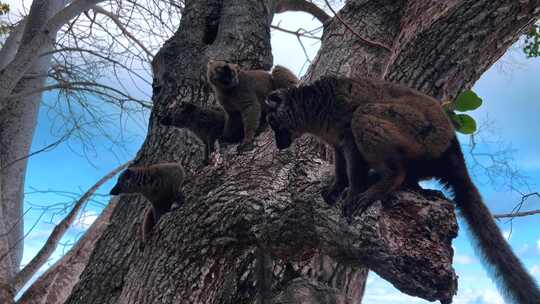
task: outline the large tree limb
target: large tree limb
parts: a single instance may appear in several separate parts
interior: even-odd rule
[[[23,18],[15,27],[15,28],[10,31],[9,35],[0,50],[0,70],[2,70],[9,62],[13,60],[19,48],[24,31],[26,23],[27,18]]]
[[[288,11],[299,11],[307,13],[312,15],[316,18],[324,25],[331,17],[322,9],[315,4],[311,2],[304,0],[279,0],[276,5],[275,12],[278,13],[282,13]]]
[[[275,162],[246,170],[246,165],[251,163],[248,156],[229,169],[205,169],[192,179],[187,189],[188,202],[172,214],[167,216],[154,235],[143,255],[131,268],[127,277],[128,283],[118,301],[129,303],[151,303],[157,294],[161,294],[164,303],[172,303],[176,297],[191,298],[198,303],[207,303],[203,295],[216,292],[210,288],[222,287],[224,277],[204,276],[206,283],[197,290],[180,288],[177,294],[165,295],[167,290],[174,289],[175,277],[182,277],[187,273],[196,272],[197,261],[202,261],[224,251],[224,260],[234,259],[250,248],[258,247],[271,256],[277,265],[284,261],[300,265],[319,255],[329,256],[338,264],[349,267],[368,266],[403,292],[429,300],[449,301],[457,290],[456,276],[452,267],[452,239],[457,236],[457,225],[452,204],[446,201],[442,196],[431,191],[398,193],[384,205],[376,204],[350,224],[342,217],[338,208],[330,207],[322,201],[319,176],[309,176],[322,164],[302,159],[298,164],[281,167]],[[164,274],[160,260],[163,252],[177,252],[167,258],[169,264],[183,265]],[[171,277],[158,283],[137,281],[137,277],[154,277],[159,274]],[[279,276],[273,284],[287,286],[289,282]],[[217,186],[210,192],[200,192],[210,184]],[[260,189],[257,184],[269,185],[267,190]],[[284,289],[278,288],[274,293],[278,297]],[[231,276],[241,275],[236,268]],[[189,234],[191,242],[184,242]],[[207,267],[228,267],[213,265]],[[235,294],[234,290],[225,291]]]
[[[471,87],[484,71],[503,55],[506,51],[540,16],[540,1],[515,1],[511,0],[497,1],[471,1],[457,0],[442,4],[439,13],[433,13],[434,6],[423,0],[416,0],[407,2],[408,7],[402,20],[409,20],[399,34],[394,52],[389,59],[384,75],[386,79],[416,88],[442,100],[451,100],[460,92]],[[420,19],[423,22],[413,22]]]

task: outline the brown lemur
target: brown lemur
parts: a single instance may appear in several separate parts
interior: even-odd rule
[[[221,109],[203,108],[197,105],[190,103],[184,103],[177,107],[166,112],[159,120],[162,125],[188,129],[204,144],[204,157],[203,164],[207,166],[210,162],[210,155],[214,150],[216,140],[220,140],[220,144],[225,143],[235,144],[240,143],[244,136],[244,132],[240,113],[232,113],[230,123],[230,134],[228,138],[222,137],[223,130],[225,123],[225,112]],[[257,135],[264,129],[260,126],[255,134]]]
[[[120,174],[116,184],[110,191],[110,195],[131,194],[142,194],[152,205],[146,209],[142,226],[141,227],[141,237],[144,245],[147,241],[154,225],[158,222],[162,215],[171,210],[173,203],[181,205],[184,201],[184,197],[182,191],[182,187],[185,177],[184,168],[178,163],[160,163],[155,165],[130,167]]]
[[[247,70],[241,69],[238,65],[224,61],[209,60],[207,67],[207,79],[211,86],[219,103],[226,112],[224,129],[223,134],[223,138],[230,138],[233,132],[232,129],[233,122],[236,112],[240,114],[241,119],[244,131],[244,136],[242,142],[237,148],[238,153],[254,149],[254,139],[256,135],[256,131],[260,125],[265,123],[266,108],[265,101],[266,96],[273,90],[281,88],[292,87],[297,85],[298,79],[291,71],[284,67],[279,65],[275,66],[271,73],[263,70]]]
[[[530,276],[503,237],[487,207],[483,202],[479,192],[471,180],[453,126],[437,100],[410,88],[386,82],[360,78],[355,80],[348,78],[325,77],[311,84],[272,92],[268,97],[268,121],[275,134],[276,145],[280,149],[288,148],[295,139],[306,133],[314,135],[335,148],[335,182],[328,192],[341,192],[348,184],[349,190],[344,199],[344,215],[351,217],[356,209],[365,208],[377,200],[381,200],[404,184],[412,185],[423,179],[436,178],[454,191],[454,199],[469,227],[481,255],[493,271],[495,281],[499,282],[504,296],[517,303],[540,303],[540,292],[534,279]],[[368,169],[375,169],[380,179],[362,193]]]

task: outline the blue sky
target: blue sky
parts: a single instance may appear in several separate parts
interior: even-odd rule
[[[478,145],[478,151],[497,151],[501,146],[513,148],[513,165],[519,168],[521,173],[528,177],[527,181],[531,190],[538,191],[540,178],[540,142],[538,138],[538,115],[540,111],[540,74],[540,59],[525,59],[517,49],[508,53],[477,82],[474,89],[484,100],[484,106],[471,114],[480,122],[490,121],[490,125],[480,135],[487,143]],[[25,228],[29,233],[25,243],[24,264],[37,251],[62,214],[46,213],[40,218],[43,212],[36,206],[52,206],[57,211],[69,205],[77,195],[65,193],[35,193],[35,189],[82,193],[108,172],[135,155],[145,136],[145,117],[141,117],[138,122],[126,121],[126,139],[122,148],[114,148],[102,135],[91,136],[95,150],[83,157],[81,143],[72,139],[51,151],[30,158],[27,175],[25,207],[28,211],[25,220]],[[460,233],[454,244],[456,253],[454,265],[459,275],[459,291],[454,303],[504,303],[500,297],[470,245],[465,227],[460,221]],[[501,222],[500,227],[509,238],[509,242],[531,272],[540,280],[540,215],[515,220],[511,223]],[[483,170],[475,170],[473,174],[487,204],[494,213],[509,212],[520,199],[519,193],[509,191],[504,179],[498,180],[495,186],[488,182]],[[305,62],[304,54],[295,37],[273,31],[273,42],[274,63],[287,66],[300,74]],[[405,296],[374,274],[370,274],[365,303],[429,303],[419,299]],[[106,194],[114,181],[110,181],[98,191],[101,195],[86,208],[81,219],[62,241],[68,245],[57,249],[55,259],[76,239],[93,220],[108,198]],[[32,150],[37,150],[58,139],[50,133],[52,126],[58,126],[50,112],[43,108],[40,113],[39,121]],[[292,13],[277,16],[273,22],[290,29],[295,29],[300,26],[310,29],[319,25],[305,14]],[[318,47],[316,40],[304,39],[305,47],[312,58]],[[523,209],[540,209],[540,199],[529,199]],[[55,98],[54,92],[44,96],[49,102]],[[467,143],[468,137],[461,137],[462,143]],[[521,191],[528,191],[527,187],[520,187]],[[484,157],[481,162],[488,163]]]

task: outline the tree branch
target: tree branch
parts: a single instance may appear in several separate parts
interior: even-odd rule
[[[91,89],[88,87],[94,87],[109,90],[123,97],[127,100],[131,100],[137,103],[146,108],[150,109],[151,105],[147,102],[133,97],[124,93],[119,90],[112,87],[106,85],[88,81],[76,81],[72,82],[61,82],[56,84],[45,86],[31,90],[26,91],[8,96],[4,99],[11,100],[18,99],[38,93],[46,91],[57,89],[84,90],[108,96],[113,98],[113,96],[104,92],[101,92],[95,89]]]
[[[303,0],[281,0],[277,3],[275,13],[282,13],[288,11],[298,11],[305,12],[312,15],[316,18],[323,24],[328,21],[331,17],[323,10],[313,3]]]
[[[16,85],[35,60],[39,57],[41,48],[53,38],[56,33],[64,24],[84,11],[89,9],[103,0],[76,0],[59,12],[48,21],[46,26],[33,37],[27,44],[21,45],[16,57],[4,69],[0,71],[0,111],[10,102],[3,97],[10,95]]]
[[[533,210],[531,211],[515,212],[503,214],[497,214],[493,216],[496,219],[508,218],[523,217],[539,214],[540,214],[540,210]]]
[[[56,248],[61,238],[74,221],[80,209],[95,192],[99,188],[106,182],[128,166],[131,162],[128,162],[116,168],[103,177],[86,192],[74,205],[72,209],[62,221],[56,225],[45,244],[36,255],[15,277],[13,285],[16,290],[20,290],[36,272],[49,258]]]
[[[97,241],[110,222],[110,218],[118,203],[119,198],[113,198],[86,232],[68,252],[42,275],[28,288],[17,302],[19,304],[63,304],[70,293],[73,287],[79,280],[80,275],[84,269]]]
[[[151,62],[152,57],[153,58],[154,54],[147,49],[146,46],[133,35],[127,29],[122,23],[117,16],[98,6],[94,6],[93,8],[94,12],[102,14],[106,16],[112,20],[118,27],[121,30],[123,34],[134,42],[145,52]]]
[[[21,41],[24,31],[26,23],[27,18],[23,18],[15,27],[13,30],[11,30],[5,42],[0,50],[0,70],[2,70],[15,56],[20,45]]]

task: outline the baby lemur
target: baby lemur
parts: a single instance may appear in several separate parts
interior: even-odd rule
[[[527,272],[506,242],[468,174],[463,155],[452,124],[444,112],[438,101],[415,90],[387,82],[365,79],[325,77],[309,85],[273,92],[268,97],[268,121],[275,134],[278,149],[288,148],[295,139],[306,133],[315,135],[335,148],[335,183],[326,191],[336,194],[349,187],[344,203],[344,214],[349,217],[359,208],[365,208],[375,201],[383,199],[402,185],[417,185],[420,179],[436,178],[454,191],[456,204],[460,209],[485,260],[494,269],[494,278],[502,283],[503,294],[518,303],[540,303],[540,292],[534,280]],[[375,170],[381,178],[362,192],[369,168]]]
[[[137,193],[141,194],[150,201],[151,206],[146,209],[142,226],[141,227],[141,236],[144,245],[147,242],[149,234],[162,215],[170,211],[173,203],[183,204],[184,200],[184,196],[181,190],[185,175],[183,167],[178,163],[160,163],[155,165],[132,167],[128,168],[121,173],[116,184],[110,192],[111,195],[130,194]]]
[[[161,124],[167,126],[171,126],[179,128],[185,128],[192,132],[204,145],[204,156],[203,165],[209,165],[210,155],[214,150],[216,140],[219,139],[220,143],[224,143],[235,144],[240,143],[244,136],[244,132],[240,113],[232,113],[230,123],[230,133],[228,138],[222,136],[226,115],[222,109],[203,108],[197,105],[189,103],[184,103],[172,111],[167,111],[163,117],[159,120]],[[255,133],[256,136],[265,130],[262,121]]]
[[[184,103],[172,111],[166,112],[164,116],[159,120],[162,125],[189,129],[204,145],[204,157],[203,164],[208,166],[210,155],[214,150],[215,142],[218,139],[223,142],[232,143],[239,143],[243,137],[243,130],[239,113],[233,113],[235,119],[231,119],[230,133],[228,138],[222,138],[222,134],[225,123],[225,113],[220,109],[206,109],[190,103]]]
[[[244,131],[244,136],[242,142],[237,148],[238,153],[251,150],[255,147],[253,142],[260,124],[265,122],[266,108],[264,101],[266,97],[272,90],[289,87],[296,86],[298,82],[298,78],[288,69],[279,65],[274,67],[271,73],[263,70],[247,70],[241,69],[238,65],[222,61],[209,60],[207,67],[207,79],[215,93],[215,97],[226,112],[223,137],[228,138],[232,136],[235,114],[239,113],[241,118]]]

